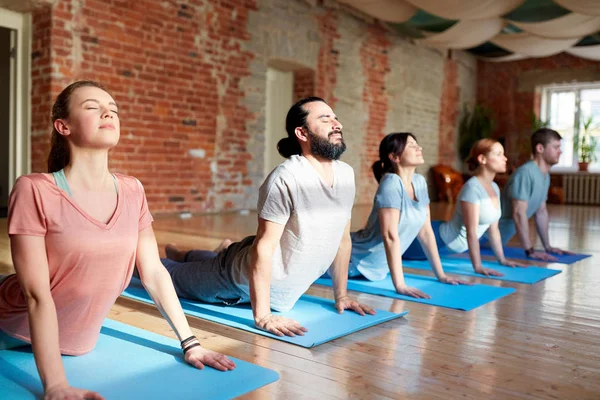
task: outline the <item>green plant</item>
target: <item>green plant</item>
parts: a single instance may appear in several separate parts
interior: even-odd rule
[[[465,105],[462,118],[459,125],[459,155],[463,161],[467,159],[470,152],[471,148],[476,141],[483,138],[489,138],[495,127],[495,121],[492,117],[492,113],[491,109],[480,105],[476,105],[471,113],[467,105]]]
[[[581,127],[574,136],[573,145],[573,150],[574,154],[577,154],[579,161],[584,163],[588,163],[597,161],[596,148],[598,142],[597,138],[591,135],[592,125],[593,121],[593,117],[582,118]],[[583,130],[582,134],[579,133]]]
[[[549,119],[545,121],[540,119],[535,113],[532,113],[531,116],[532,132],[534,132],[538,130],[538,129],[545,128],[549,127],[550,123]]]

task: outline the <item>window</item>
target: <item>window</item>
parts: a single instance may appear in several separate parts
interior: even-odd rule
[[[583,84],[577,84],[545,86],[541,88],[542,93],[541,120],[549,122],[549,127],[560,133],[563,138],[562,148],[563,152],[559,163],[552,168],[558,171],[578,171],[578,155],[574,153],[573,140],[579,134],[583,134],[584,130],[583,123],[591,117],[592,121],[589,131],[592,136],[596,137],[599,143],[595,149],[596,156],[600,159],[600,83],[587,83]],[[589,170],[600,171],[600,160],[589,164]]]

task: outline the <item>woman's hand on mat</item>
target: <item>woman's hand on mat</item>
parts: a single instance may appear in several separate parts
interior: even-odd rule
[[[56,385],[46,390],[44,396],[44,400],[104,400],[104,398],[99,394],[95,392],[87,390],[71,387],[66,383],[63,385]]]
[[[524,264],[517,262],[505,259],[504,260],[500,260],[499,263],[504,266],[512,267],[513,268],[517,267],[522,268],[527,268],[528,266]]]
[[[529,258],[542,260],[543,261],[557,261],[558,259],[554,256],[548,253],[540,251],[535,251],[529,255]]]
[[[204,348],[201,346],[197,346],[188,350],[185,354],[185,361],[189,364],[199,369],[203,369],[205,365],[209,366],[220,371],[232,370],[236,367],[235,363],[226,356],[220,353]]]
[[[416,288],[411,287],[404,285],[396,288],[396,292],[399,294],[416,298],[429,299],[432,297]]]
[[[344,296],[336,300],[335,306],[340,315],[345,310],[352,310],[359,314],[363,316],[367,314],[374,315],[376,314],[376,311],[368,305],[362,304],[355,300],[354,300],[347,296]]]
[[[270,313],[254,323],[260,329],[268,331],[278,336],[287,336],[294,337],[297,335],[303,336],[308,329],[304,327],[297,321],[281,316],[276,316]]]
[[[451,277],[447,276],[439,277],[439,281],[446,284],[457,285],[473,285],[470,282],[456,278]]]
[[[563,250],[559,248],[553,247],[550,246],[545,249],[547,253],[550,253],[560,255],[573,255],[576,254],[572,252],[567,250]]]
[[[500,277],[504,276],[504,274],[500,272],[493,269],[492,269],[480,267],[474,269],[476,273],[481,274],[487,276],[495,276]]]

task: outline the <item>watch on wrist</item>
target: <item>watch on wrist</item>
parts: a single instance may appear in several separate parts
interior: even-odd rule
[[[526,257],[530,257],[535,251],[533,247],[531,247],[525,250]]]

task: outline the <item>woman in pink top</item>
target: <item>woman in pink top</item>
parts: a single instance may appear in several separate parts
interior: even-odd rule
[[[223,371],[234,369],[235,364],[225,356],[203,348],[192,334],[181,308],[168,273],[161,264],[143,187],[135,177],[110,173],[108,167],[108,151],[119,141],[120,125],[116,104],[109,94],[94,82],[82,81],[68,86],[58,97],[52,109],[53,133],[51,150],[48,162],[50,174],[35,174],[19,177],[10,196],[8,224],[13,262],[17,273],[0,281],[0,349],[30,342],[47,399],[69,399],[102,398],[99,394],[68,386],[60,354],[79,355],[91,351],[97,342],[102,323],[116,299],[128,284],[136,263],[143,284],[181,341],[186,361],[197,368],[207,365]]]

